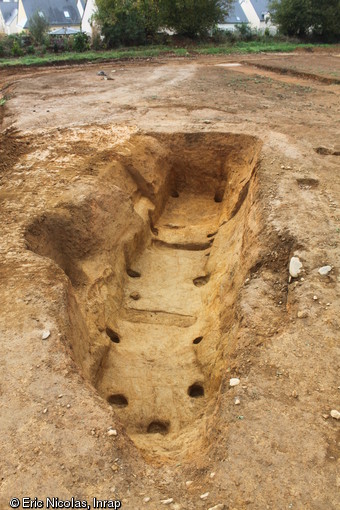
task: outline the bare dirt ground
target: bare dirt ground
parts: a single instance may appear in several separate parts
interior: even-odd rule
[[[340,410],[340,269],[340,107],[339,96],[340,50],[329,53],[165,59],[56,68],[0,70],[0,86],[8,96],[0,136],[1,241],[0,245],[1,349],[0,407],[1,447],[0,507],[6,509],[12,497],[75,499],[92,501],[93,497],[122,501],[122,508],[137,509],[335,509],[340,507],[340,421],[331,416],[331,410]],[[289,282],[289,261],[294,254],[302,260],[302,273]],[[324,277],[317,270],[327,264],[333,269]],[[102,68],[112,80],[105,80],[96,73]],[[240,378],[239,386],[229,387],[230,378]]]

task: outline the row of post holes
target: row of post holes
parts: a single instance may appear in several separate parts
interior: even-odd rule
[[[147,429],[147,433],[159,433],[164,435],[168,433],[169,429],[169,422],[156,420],[150,423]],[[128,399],[122,394],[112,394],[107,399],[108,403],[116,407],[123,408],[128,407]],[[199,383],[195,383],[188,388],[188,395],[192,398],[199,398],[204,396],[204,388],[202,384]],[[106,333],[113,343],[120,343],[119,335],[110,328],[106,327]],[[199,286],[204,285],[209,279],[209,275],[204,277],[200,277],[194,280],[194,285]],[[128,276],[132,278],[140,278],[142,274],[129,268],[127,270]],[[193,344],[198,345],[203,340],[203,336],[199,336],[193,340]],[[218,191],[213,199],[217,202],[221,202],[223,198]],[[174,199],[179,197],[178,191],[173,191],[171,195]],[[215,233],[208,236],[209,237],[213,237]]]
[[[169,422],[158,421],[154,421],[149,424],[147,429],[147,433],[159,433],[164,435],[168,433],[169,429]],[[128,399],[122,394],[113,394],[108,397],[107,400],[110,405],[120,408],[124,408],[128,406]],[[199,398],[204,396],[204,386],[200,383],[195,383],[188,388],[188,395],[192,398]],[[106,333],[113,343],[120,343],[120,338],[118,334],[110,328],[108,326],[106,329]],[[203,340],[203,336],[199,336],[193,340],[193,344],[197,345]]]

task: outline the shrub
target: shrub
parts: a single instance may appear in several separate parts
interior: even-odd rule
[[[12,55],[15,57],[19,57],[23,55],[24,53],[19,44],[18,41],[14,41],[11,51]]]
[[[238,38],[243,41],[250,41],[254,39],[255,35],[252,30],[250,26],[246,23],[242,23],[238,25],[237,26],[235,31]]]
[[[72,47],[74,51],[78,52],[82,52],[86,51],[89,47],[89,38],[86,33],[82,32],[79,32],[73,36]]]
[[[101,37],[100,32],[94,24],[92,27],[92,29],[91,48],[96,51],[100,50],[103,46],[103,42]]]

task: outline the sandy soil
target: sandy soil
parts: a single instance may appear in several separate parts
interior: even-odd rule
[[[340,262],[339,89],[340,51],[330,54],[304,54],[139,61],[69,67],[0,71],[0,84],[9,96],[0,133],[1,266],[0,273],[2,366],[0,384],[1,465],[0,504],[5,510],[11,497],[79,499],[92,503],[92,497],[121,500],[124,509],[139,509],[335,509],[340,507],[340,422],[331,416],[332,409],[340,411],[339,346]],[[300,276],[289,283],[289,260],[295,254],[304,264]],[[180,197],[171,196],[172,189],[165,177],[175,170]],[[224,181],[222,202],[214,202],[213,185]],[[196,387],[194,399],[185,393],[190,381],[205,388],[204,397]],[[110,401],[109,386],[117,396],[127,390],[128,412],[122,398]],[[130,278],[123,269],[128,261],[141,278]],[[107,327],[119,333],[120,344],[109,341]],[[198,288],[190,282],[209,273],[209,278]],[[326,277],[317,272],[325,264],[333,267]],[[228,173],[213,173],[215,159]],[[102,68],[113,80],[104,80],[96,74]],[[228,387],[231,377],[241,379],[237,388]],[[45,341],[41,336],[46,329],[51,333]],[[161,385],[172,392],[156,392]],[[129,406],[138,395],[138,407]],[[202,342],[191,345],[202,334]],[[137,292],[142,298],[130,301]],[[238,62],[241,66],[222,66]]]

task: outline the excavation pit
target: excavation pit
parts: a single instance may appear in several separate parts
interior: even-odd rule
[[[127,145],[112,152],[95,190],[84,195],[76,202],[64,202],[34,219],[26,230],[26,241],[30,250],[53,261],[55,269],[66,274],[69,311],[67,338],[74,358],[85,376],[111,407],[137,446],[156,455],[181,455],[184,441],[195,449],[216,403],[225,369],[225,352],[232,349],[237,323],[234,311],[234,304],[251,264],[247,254],[254,239],[251,226],[253,205],[256,187],[256,169],[261,143],[256,137],[222,133],[192,134],[134,135]]]

